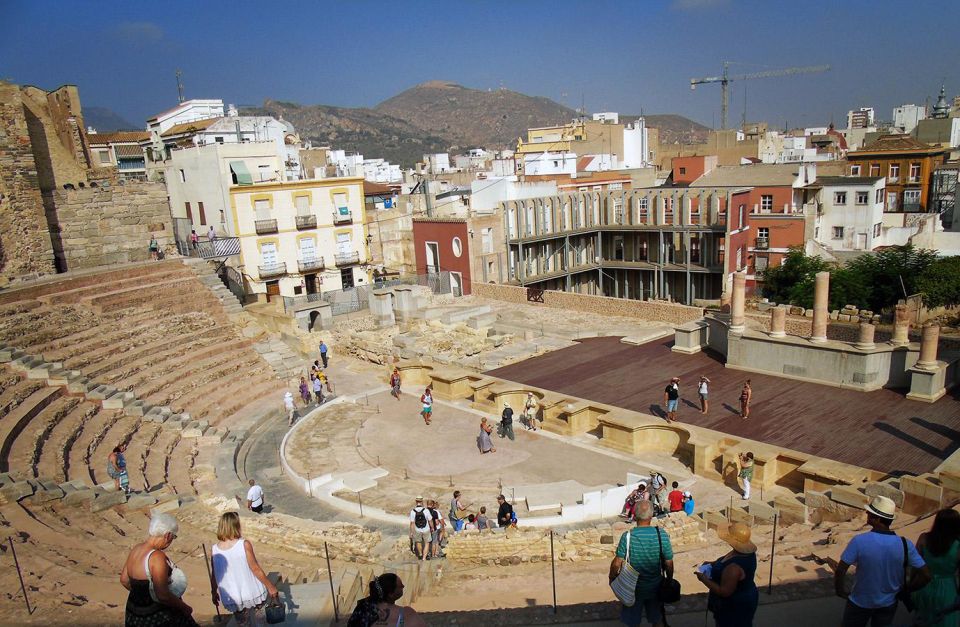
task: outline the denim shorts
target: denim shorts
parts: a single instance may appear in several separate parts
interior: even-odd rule
[[[668,400],[667,407],[668,405],[668,411],[670,412],[674,412],[678,409],[679,399],[675,399],[673,400]]]

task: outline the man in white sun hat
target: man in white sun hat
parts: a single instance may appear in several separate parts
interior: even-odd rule
[[[911,541],[896,535],[890,528],[895,516],[896,506],[891,499],[877,495],[866,508],[867,522],[871,530],[853,537],[843,553],[835,573],[835,590],[837,595],[847,600],[842,619],[842,627],[881,627],[892,625],[898,604],[898,593],[918,590],[930,581],[931,576],[928,568]],[[844,578],[851,564],[856,566],[855,580],[852,590],[848,592]],[[905,581],[905,572],[908,565],[913,569],[909,581]]]

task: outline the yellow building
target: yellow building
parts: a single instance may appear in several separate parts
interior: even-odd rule
[[[235,234],[240,240],[239,271],[244,275],[249,291],[267,300],[278,295],[286,297],[345,289],[370,283],[367,268],[369,257],[362,177],[276,182],[231,186],[230,196]]]

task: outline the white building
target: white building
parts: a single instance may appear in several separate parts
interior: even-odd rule
[[[631,169],[649,167],[651,160],[648,129],[645,125],[645,119],[641,117],[635,121],[626,125],[623,131],[623,157],[618,169]]]
[[[567,174],[574,176],[577,170],[577,155],[569,152],[545,152],[541,153],[529,153],[523,154],[523,171],[527,176],[538,175],[550,175]]]
[[[592,113],[592,120],[600,122],[618,124],[619,122],[619,114],[616,112],[602,112],[598,113]]]
[[[470,211],[485,213],[494,211],[501,202],[555,195],[559,192],[555,181],[519,182],[515,176],[500,178],[492,178],[484,180],[479,180],[471,182]]]
[[[481,171],[486,170],[488,161],[493,158],[493,154],[481,148],[470,149],[466,154],[455,156],[454,163],[457,170],[464,171]]]
[[[257,184],[230,187],[232,223],[236,225],[235,236],[240,238],[240,258],[231,261],[246,278],[248,291],[268,301],[275,296],[293,297],[298,295],[347,289],[370,282],[365,268],[369,260],[362,177]]]
[[[893,126],[897,128],[904,133],[911,133],[920,120],[927,119],[926,107],[913,104],[905,104],[893,109]]]
[[[425,171],[430,174],[436,175],[452,171],[450,164],[449,153],[435,153],[433,154],[427,154],[423,155],[423,162],[425,167]]]
[[[170,109],[147,120],[147,131],[152,132],[162,133],[175,125],[224,116],[224,105],[222,99],[195,99],[185,101]]]
[[[336,177],[361,177],[373,182],[382,183],[396,183],[403,181],[403,174],[399,165],[392,164],[383,159],[365,159],[363,155],[358,153],[348,154],[342,149],[327,151],[327,164],[334,167]],[[318,171],[313,175],[317,178],[323,178],[323,173]]]
[[[885,238],[884,217],[885,179],[880,177],[826,176],[817,178],[813,184],[807,185],[806,189],[818,190],[815,199],[817,210],[814,226],[814,240],[833,251],[868,251],[888,244]]]

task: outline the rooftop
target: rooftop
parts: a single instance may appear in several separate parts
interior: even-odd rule
[[[805,186],[808,189],[813,189],[825,187],[842,186],[871,186],[879,181],[883,181],[884,177],[837,176],[818,176],[815,182]]]
[[[751,164],[749,165],[727,166],[720,166],[700,177],[689,185],[694,188],[713,187],[780,186],[792,186],[798,171],[796,164]]]
[[[849,153],[852,156],[869,153],[888,152],[921,152],[938,153],[944,151],[940,148],[931,146],[905,134],[889,134],[887,135],[882,135],[872,142],[864,146],[860,150]]]
[[[86,135],[87,141],[89,145],[104,145],[118,143],[137,143],[149,140],[150,136],[149,132],[145,131],[121,131],[109,133],[95,133]]]

